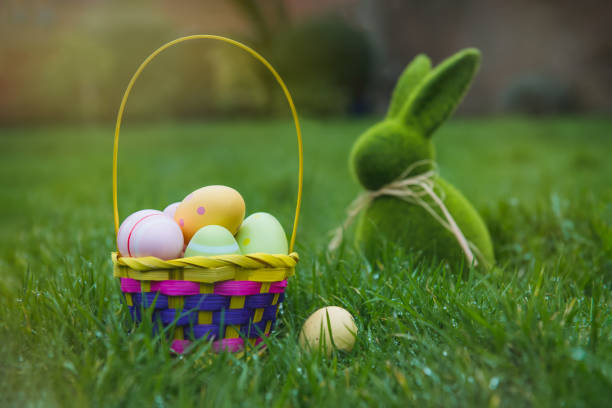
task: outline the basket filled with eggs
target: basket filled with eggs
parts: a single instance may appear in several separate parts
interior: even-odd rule
[[[151,316],[156,331],[163,330],[172,342],[172,350],[181,354],[192,341],[203,339],[212,342],[213,351],[225,350],[235,352],[251,347],[262,347],[262,340],[273,331],[280,305],[283,301],[288,280],[293,274],[299,258],[297,253],[293,252],[299,215],[302,189],[302,144],[298,118],[290,95],[281,78],[265,59],[249,47],[228,38],[211,35],[196,35],[177,39],[159,48],[142,63],[130,81],[120,106],[115,132],[113,163],[113,198],[117,251],[112,253],[113,273],[118,280],[131,316],[136,323]],[[280,222],[271,213],[257,212],[246,216],[246,204],[240,193],[231,187],[219,185],[211,185],[200,188],[187,195],[182,201],[167,206],[163,211],[147,209],[135,212],[120,222],[117,199],[117,169],[119,130],[128,96],[136,80],[146,65],[163,50],[181,42],[196,39],[212,39],[234,45],[251,54],[269,69],[281,87],[287,99],[294,119],[298,142],[298,187],[293,229],[289,241]]]

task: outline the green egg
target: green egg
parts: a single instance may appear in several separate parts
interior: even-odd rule
[[[276,218],[270,214],[262,212],[258,212],[251,215],[244,220],[236,236],[236,238],[242,254],[258,253],[277,254],[288,254],[288,248],[287,238],[284,229]]]
[[[184,257],[197,256],[208,256],[232,254],[240,254],[240,249],[235,239],[229,230],[221,226],[215,225],[209,225],[203,227],[196,232],[190,241],[185,251]]]

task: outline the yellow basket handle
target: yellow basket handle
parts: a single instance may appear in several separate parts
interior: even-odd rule
[[[225,37],[214,35],[201,34],[182,37],[169,42],[158,48],[144,60],[132,77],[124,93],[118,112],[116,123],[114,139],[112,184],[113,194],[114,220],[116,234],[118,233],[119,225],[119,217],[117,195],[117,170],[118,144],[120,128],[127,100],[136,80],[147,65],[158,55],[166,49],[172,46],[185,41],[199,39],[208,39],[221,41],[236,46],[249,53],[263,64],[272,74],[283,90],[291,111],[295,125],[298,142],[298,156],[299,160],[297,200],[295,212],[294,221],[289,248],[289,252],[293,251],[299,219],[299,215],[301,204],[303,181],[303,152],[301,131],[298,117],[293,100],[290,93],[281,77],[268,61],[258,53],[249,47],[237,41]]]

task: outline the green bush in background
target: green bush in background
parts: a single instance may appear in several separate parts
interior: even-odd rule
[[[234,7],[250,25],[251,35],[238,38],[251,45],[259,52],[271,61],[285,80],[302,114],[321,115],[345,114],[364,110],[364,95],[370,79],[373,52],[366,34],[350,24],[343,18],[333,15],[315,17],[299,22],[292,21],[284,2],[280,0],[271,0],[264,2],[245,0],[231,0]],[[268,71],[256,61],[252,61],[250,70],[256,73],[263,90],[263,114],[286,111],[284,98],[278,90],[277,85]]]
[[[317,114],[343,114],[353,110],[359,110],[370,78],[372,61],[372,54],[369,42],[364,33],[353,27],[341,18],[329,17],[314,19],[290,28],[287,32],[279,36],[274,48],[273,58],[277,63],[279,70],[286,78],[302,111]]]

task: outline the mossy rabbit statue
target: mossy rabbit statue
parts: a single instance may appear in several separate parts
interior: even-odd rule
[[[399,178],[411,164],[425,160],[425,169],[431,170],[435,156],[431,138],[436,129],[451,115],[465,94],[479,66],[481,53],[475,49],[465,49],[447,59],[433,69],[428,56],[418,55],[404,70],[395,88],[386,118],[364,132],[354,144],[350,157],[350,167],[361,185],[368,190],[375,191]],[[443,259],[454,264],[464,261],[466,257],[455,236],[421,206],[389,195],[375,197],[361,214],[356,228],[356,241],[370,259],[375,258],[384,240]],[[475,209],[458,190],[438,176],[433,177],[434,190],[441,199],[472,248],[476,247],[474,254],[480,265],[494,264],[494,253],[487,227]]]

